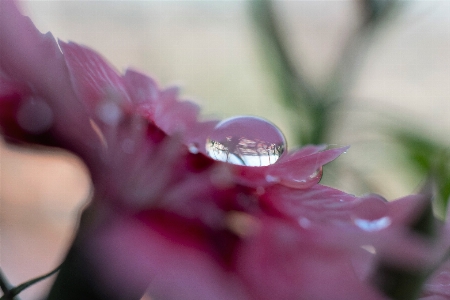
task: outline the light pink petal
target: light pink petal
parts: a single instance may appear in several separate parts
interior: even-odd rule
[[[281,186],[277,186],[272,188],[267,188],[267,192],[260,197],[261,201],[268,206],[285,216],[293,219],[306,227],[314,223],[333,224],[352,224],[352,219],[354,207],[360,200],[354,196],[332,188],[320,185],[316,185],[306,190],[293,189]]]
[[[347,146],[342,148],[338,148],[327,150],[304,156],[298,156],[294,154],[280,163],[276,163],[269,168],[267,175],[274,181],[280,182],[280,183],[289,187],[298,188],[307,188],[319,182],[321,177],[322,167],[325,164],[335,159],[343,153],[349,148]]]
[[[153,117],[155,124],[168,134],[171,135],[175,133],[183,133],[196,125],[198,116],[200,109],[198,105],[189,101],[178,101],[179,87],[171,87],[161,92],[158,100],[155,104],[155,108]]]
[[[420,300],[441,299],[446,299],[444,300],[450,299],[450,262],[447,261],[443,266],[438,269],[432,277],[428,279],[427,283],[424,286],[423,296]]]
[[[197,117],[200,110],[199,106],[192,102],[184,101],[182,102],[177,102],[169,106],[165,107],[165,109],[160,111],[160,113],[155,113],[154,120],[157,125],[163,130],[170,135],[177,133],[183,133],[193,126],[195,126],[197,122]]]
[[[356,275],[350,262],[351,252],[344,251],[340,248],[324,247],[321,243],[321,236],[315,231],[302,230],[282,221],[267,219],[263,219],[261,228],[257,234],[243,242],[236,264],[238,272],[249,287],[255,298],[260,300],[279,299],[313,299],[317,300],[334,299],[350,300],[369,299],[378,300],[385,299],[369,286],[360,281]],[[345,245],[347,241],[342,238],[341,243]]]
[[[154,112],[155,108],[155,104],[159,99],[159,89],[157,83],[151,78],[143,74],[133,70],[127,69],[123,79],[132,102],[136,105],[138,112],[145,116],[150,120],[153,120]]]
[[[126,87],[124,81],[115,69],[97,53],[90,49],[71,42],[67,43],[60,41],[59,43],[64,55],[65,60],[69,70],[71,80],[78,97],[87,106],[90,111],[95,113],[98,105],[100,101],[111,98],[115,101],[121,103],[130,101],[128,96]]]
[[[278,164],[285,162],[292,161],[294,161],[299,158],[303,157],[323,151],[328,147],[325,145],[307,145],[295,151],[287,153],[287,154],[281,156],[277,163]]]
[[[28,86],[30,92],[29,97],[36,97],[47,104],[53,117],[51,127],[52,136],[54,143],[74,151],[86,159],[90,160],[98,145],[96,136],[89,123],[85,110],[74,94],[66,65],[61,52],[54,38],[50,33],[42,34],[38,31],[27,17],[22,16],[15,5],[15,1],[3,0],[0,4],[0,71],[5,77]]]

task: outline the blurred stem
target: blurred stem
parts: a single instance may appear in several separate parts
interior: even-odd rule
[[[19,300],[16,296],[24,290],[33,285],[53,275],[57,272],[59,271],[60,267],[58,266],[57,268],[46,274],[33,279],[21,284],[20,285],[15,287],[11,287],[5,280],[5,279],[2,273],[1,276],[1,285],[2,289],[4,292],[4,296],[1,297],[0,300],[10,300],[14,299]]]
[[[9,282],[4,274],[0,268],[0,287],[4,295],[0,298],[7,300],[11,300],[15,299],[18,300],[18,298],[10,295],[10,292],[12,288],[12,286]]]
[[[288,108],[292,109],[302,117],[310,115],[306,111],[314,111],[313,101],[318,98],[315,94],[315,90],[300,71],[298,66],[294,68],[294,64],[282,39],[281,30],[278,25],[273,7],[273,3],[269,0],[253,0],[251,3],[251,10],[262,44],[262,48],[267,61],[278,86],[282,101]],[[297,142],[309,143],[305,140],[304,136],[308,135],[303,128],[296,128],[297,132]],[[314,115],[321,114],[318,110]]]
[[[363,20],[360,26],[350,38],[325,84],[317,88],[310,84],[306,75],[297,64],[295,64],[282,38],[283,34],[276,17],[273,2],[269,0],[252,0],[251,5],[253,17],[260,37],[264,53],[280,92],[283,103],[298,116],[296,127],[296,142],[302,144],[317,144],[326,143],[333,126],[330,114],[334,109],[344,101],[346,92],[354,80],[355,72],[369,43],[373,38],[375,31],[387,18],[398,5],[398,1],[392,0],[362,0],[362,9]],[[306,125],[300,121],[308,122]]]
[[[401,5],[398,0],[363,0],[358,2],[361,8],[362,21],[360,25],[356,30],[349,38],[344,46],[340,56],[330,74],[328,79],[324,85],[324,99],[330,102],[336,102],[340,101],[351,86],[357,76],[358,67],[362,62],[367,51],[378,30],[399,10]]]

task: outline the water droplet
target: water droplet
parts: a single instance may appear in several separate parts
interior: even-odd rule
[[[300,178],[302,179],[296,179],[295,177],[291,177],[281,180],[281,184],[288,187],[298,189],[304,189],[308,188],[317,183],[321,179],[323,172],[323,171],[322,167],[320,167],[310,175],[306,177]]]
[[[354,223],[360,228],[364,230],[369,232],[381,230],[388,227],[391,223],[392,222],[390,218],[386,216],[375,220],[359,219],[354,219]]]
[[[266,175],[265,179],[266,179],[267,182],[272,183],[277,183],[281,180],[277,177],[275,177],[271,175]]]
[[[286,146],[285,138],[280,130],[273,124],[261,118],[248,116],[241,116],[228,119],[223,121],[218,124],[210,135],[206,143],[206,150],[209,156],[216,160],[227,162],[238,165],[253,166],[265,166],[273,164],[278,160],[285,150]]]
[[[53,122],[53,113],[51,109],[48,104],[44,101],[40,99],[36,98],[29,98],[22,103],[19,108],[16,115],[18,123],[20,127],[29,132],[35,134],[39,134],[43,133],[48,130],[51,126]]]
[[[103,101],[105,102],[100,103],[97,108],[97,116],[105,123],[109,125],[117,125],[121,118],[122,118],[123,114],[122,110],[117,103],[110,101]]]
[[[385,199],[378,195],[374,194],[369,194],[364,196],[363,196],[353,209],[352,214],[353,221],[355,225],[366,231],[375,231],[383,229],[387,227],[391,224],[391,219],[387,217],[388,209]]]
[[[188,151],[193,154],[198,154],[199,152],[199,151],[198,147],[196,143],[192,143],[188,145]]]
[[[375,194],[368,194],[360,198],[360,201],[356,202],[354,207],[352,211],[353,217],[355,219],[376,220],[381,218],[387,215],[388,211],[387,203],[385,201],[382,197]]]
[[[306,229],[307,227],[308,229],[311,225],[311,221],[308,218],[304,217],[300,217],[298,221],[300,226]]]

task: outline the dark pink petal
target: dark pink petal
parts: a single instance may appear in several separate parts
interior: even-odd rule
[[[115,218],[114,222],[91,233],[84,248],[98,272],[98,281],[105,291],[117,298],[127,299],[127,295],[131,295],[140,290],[147,290],[150,295],[158,299],[174,300],[178,299],[207,300],[213,299],[228,300],[240,300],[249,299],[245,294],[242,287],[233,274],[223,270],[221,267],[209,253],[209,247],[202,238],[186,231],[184,227],[169,229],[174,232],[169,236],[133,219]]]

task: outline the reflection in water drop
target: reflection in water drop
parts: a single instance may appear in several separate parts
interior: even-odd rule
[[[252,166],[265,166],[273,164],[278,160],[285,150],[286,146],[285,138],[279,129],[271,123],[261,118],[246,116],[241,117],[236,117],[225,120],[219,123],[206,141],[206,150],[209,156],[216,160],[227,162],[239,165]]]
[[[21,128],[31,133],[35,134],[39,134],[43,133],[48,130],[52,126],[53,122],[53,113],[51,109],[48,104],[44,101],[40,99],[36,98],[30,98],[22,102],[17,112],[16,118],[18,123]]]
[[[391,223],[391,219],[390,218],[385,216],[385,217],[380,218],[375,220],[359,219],[354,219],[354,223],[360,228],[364,230],[369,232],[381,230],[388,227]]]

